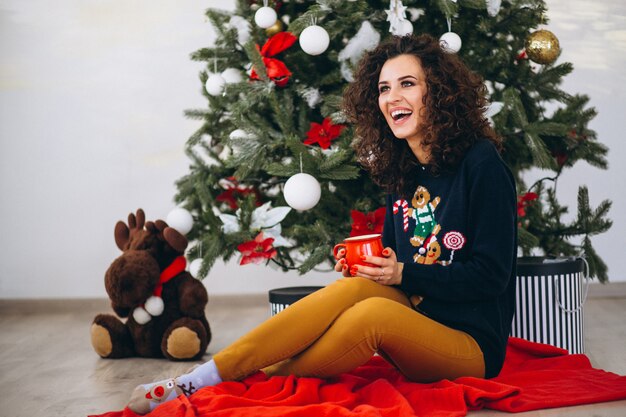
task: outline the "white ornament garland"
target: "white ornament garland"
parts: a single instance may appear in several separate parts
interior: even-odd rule
[[[352,69],[360,60],[365,53],[365,52],[373,50],[380,42],[380,35],[369,21],[363,21],[360,28],[354,37],[349,40],[344,48],[339,52],[338,59],[341,65],[341,73],[344,79],[349,82],[355,81],[354,80]]]
[[[487,10],[488,14],[492,17],[495,17],[499,12],[501,5],[501,0],[487,0]]]
[[[250,38],[250,34],[251,30],[250,26],[247,20],[242,17],[237,15],[233,15],[229,21],[228,27],[235,29],[237,33],[237,40],[239,45],[243,45],[248,42]]]

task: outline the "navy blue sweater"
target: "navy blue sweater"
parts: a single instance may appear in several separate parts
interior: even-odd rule
[[[466,332],[476,340],[484,354],[486,378],[497,376],[502,366],[515,305],[516,220],[517,198],[513,176],[493,145],[486,141],[480,141],[470,149],[454,173],[437,176],[430,175],[427,167],[416,168],[415,194],[411,196],[388,195],[386,216],[383,235],[383,244],[395,250],[399,262],[404,262],[401,289],[418,301],[415,310],[447,326]]]

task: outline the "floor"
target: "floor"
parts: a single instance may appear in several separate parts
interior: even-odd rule
[[[0,384],[2,391],[0,398],[0,416],[18,417],[84,416],[123,408],[133,387],[140,383],[176,375],[188,369],[190,364],[148,359],[102,360],[93,352],[89,339],[89,326],[96,313],[109,311],[107,300],[35,300],[0,300]],[[612,291],[610,284],[588,300],[585,306],[586,352],[595,367],[626,376],[626,326],[623,321],[626,316],[626,296],[623,291]],[[266,296],[225,297],[213,297],[209,304],[208,313],[214,336],[204,360],[270,315]],[[626,417],[626,400],[599,404],[522,413],[519,417]],[[468,413],[469,417],[503,416],[507,414],[486,410]]]

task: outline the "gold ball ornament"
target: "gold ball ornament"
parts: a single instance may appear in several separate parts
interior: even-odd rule
[[[560,47],[558,38],[550,31],[541,29],[543,30],[538,30],[532,33],[526,38],[525,45],[525,49],[528,56],[532,61],[543,65],[553,63],[560,53]]]
[[[265,30],[266,33],[268,37],[270,37],[284,30],[284,25],[280,19],[277,19],[275,23],[271,26]]]

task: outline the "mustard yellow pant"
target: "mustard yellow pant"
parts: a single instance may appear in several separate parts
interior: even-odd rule
[[[465,333],[445,326],[412,309],[409,299],[401,290],[358,277],[341,279],[300,300],[266,321],[214,356],[214,360],[223,380],[238,380],[261,369],[269,375],[288,375],[326,377],[349,371],[366,362],[376,352],[393,364],[410,380],[424,382],[467,376],[484,377],[484,362],[482,352],[474,339]]]

